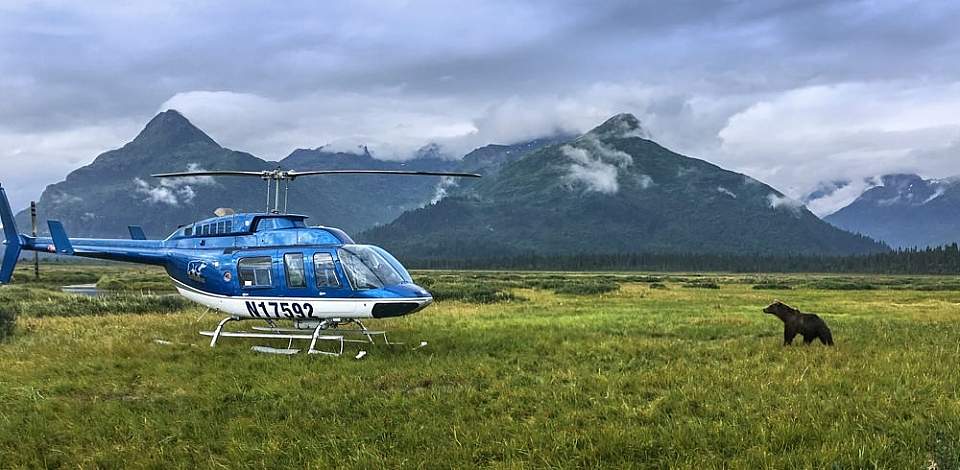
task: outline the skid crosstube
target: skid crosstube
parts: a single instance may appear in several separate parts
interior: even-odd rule
[[[227,317],[220,322],[214,331],[200,331],[201,335],[211,337],[210,347],[215,347],[220,338],[278,339],[288,341],[288,347],[282,351],[286,354],[296,350],[292,349],[293,341],[298,340],[311,341],[307,353],[337,356],[343,355],[344,343],[349,342],[377,344],[373,337],[382,337],[383,344],[390,345],[404,344],[389,341],[386,331],[378,330],[369,330],[358,320],[351,320],[345,323],[356,323],[359,329],[333,329],[339,322],[322,321],[313,328],[310,334],[311,329],[282,328],[274,326],[264,327],[253,327],[253,331],[224,331],[224,327],[227,323],[241,320],[235,317]],[[315,349],[318,341],[332,341],[338,343],[338,348],[336,352]],[[365,337],[367,339],[349,339],[344,336],[353,334]],[[261,350],[272,349],[261,347]]]

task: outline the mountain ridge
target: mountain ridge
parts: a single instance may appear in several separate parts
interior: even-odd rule
[[[824,220],[842,229],[867,235],[882,240],[895,247],[906,248],[936,246],[960,241],[960,178],[952,177],[937,179],[926,179],[916,174],[899,173],[881,176],[877,185],[866,190],[850,204],[827,216]]]
[[[868,253],[888,250],[883,244],[836,229],[778,191],[746,175],[728,171],[706,161],[679,155],[650,140],[634,116],[618,115],[571,141],[541,148],[503,166],[499,174],[476,183],[471,194],[448,197],[433,205],[407,212],[394,221],[361,234],[361,239],[381,244],[403,256],[422,257],[482,255],[481,251],[507,256],[528,253],[719,252],[838,254]],[[466,240],[478,247],[471,250]]]

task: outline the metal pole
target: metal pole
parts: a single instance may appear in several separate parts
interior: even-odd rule
[[[37,206],[35,201],[31,201],[30,205],[30,209],[32,228],[32,235],[35,239],[37,236]],[[38,252],[34,250],[34,271],[35,277],[38,281],[40,279],[39,264]]]
[[[285,186],[284,203],[284,214],[288,213],[288,197],[289,183],[289,179],[285,179],[284,182]]]
[[[267,183],[266,200],[266,212],[270,212],[270,181],[271,181],[270,177],[264,177]]]
[[[279,213],[279,188],[281,177],[280,173],[278,170],[275,174],[276,181],[275,196],[274,213]]]

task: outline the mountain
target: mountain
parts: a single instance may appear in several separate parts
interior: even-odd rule
[[[208,217],[216,207],[231,207],[262,210],[265,206],[265,186],[262,182],[236,178],[187,178],[172,180],[158,180],[148,175],[154,173],[200,169],[229,169],[259,171],[271,168],[271,164],[246,153],[223,148],[176,111],[170,109],[155,116],[134,140],[117,149],[100,154],[91,164],[71,172],[64,181],[48,186],[38,201],[39,220],[60,219],[72,236],[126,236],[128,224],[141,224],[149,236],[163,236],[173,231],[177,225]],[[20,227],[29,227],[29,211],[23,211],[17,216]]]
[[[836,226],[852,232],[865,234],[895,247],[916,247],[935,246],[960,241],[960,178],[938,180],[926,179],[914,174],[894,174],[881,177],[880,184],[867,190],[849,205],[823,219]]]
[[[414,159],[403,162],[377,160],[362,146],[356,153],[327,151],[323,148],[296,150],[280,162],[269,162],[249,154],[224,148],[174,109],[156,115],[130,143],[100,155],[90,164],[71,172],[64,181],[48,186],[38,201],[39,220],[60,219],[72,236],[109,237],[127,237],[127,225],[142,225],[149,237],[164,237],[178,226],[211,216],[217,207],[229,207],[243,211],[262,211],[267,207],[265,182],[256,179],[229,177],[197,177],[159,180],[149,176],[154,173],[205,169],[210,170],[222,169],[260,171],[280,167],[301,170],[338,169],[392,169],[458,171],[463,163],[451,159],[434,143],[417,151]],[[336,226],[354,232],[391,221],[405,211],[425,205],[444,194],[446,181],[433,177],[402,177],[354,175],[308,177],[297,180],[289,188],[289,211],[309,215],[311,223]],[[17,215],[21,227],[29,227],[29,213],[25,210]],[[537,146],[535,142],[506,147],[520,152],[524,146]]]
[[[852,254],[885,251],[887,247],[865,237],[853,235],[826,224],[801,205],[759,181],[700,160],[677,154],[655,143],[633,115],[620,114],[576,139],[546,146],[503,165],[498,172],[475,183],[468,193],[454,194],[434,204],[402,214],[397,220],[360,234],[361,239],[384,246],[402,256],[421,258],[450,258],[500,256],[528,253],[557,254],[646,252],[808,254]]]

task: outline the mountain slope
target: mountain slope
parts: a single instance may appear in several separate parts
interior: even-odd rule
[[[706,162],[676,154],[651,141],[633,116],[619,114],[585,135],[567,143],[548,146],[504,166],[499,173],[476,183],[470,193],[449,197],[436,204],[407,213],[385,226],[371,229],[360,237],[411,257],[434,257],[499,256],[532,252],[550,254],[652,252],[803,253],[832,254],[865,253],[886,250],[882,244],[834,228],[763,183]]]
[[[828,216],[824,220],[846,230],[867,235],[896,247],[915,247],[935,246],[960,241],[960,179],[930,180],[908,174],[896,174],[881,177],[881,184],[868,190],[849,205]]]

